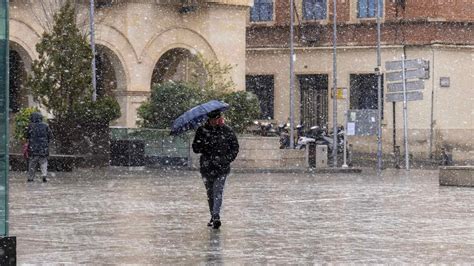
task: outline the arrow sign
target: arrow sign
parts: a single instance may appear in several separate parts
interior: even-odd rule
[[[417,80],[415,81],[410,81],[406,82],[406,90],[409,91],[423,90],[424,88],[424,82],[421,80]],[[390,93],[399,92],[403,92],[403,83],[401,82],[399,83],[389,83],[387,84],[388,92]]]
[[[408,79],[416,79],[414,78],[428,79],[429,77],[429,71],[421,68],[421,69],[410,70],[406,70],[405,73],[405,78]],[[401,81],[402,79],[402,71],[399,71],[395,72],[390,72],[386,74],[387,80],[388,81]]]
[[[428,70],[429,68],[429,61],[420,59],[412,59],[410,60],[405,60],[405,69],[414,69],[423,68]],[[402,69],[402,61],[400,60],[398,61],[388,61],[385,63],[385,67],[387,71],[400,70]]]
[[[404,99],[403,94],[404,93],[389,93],[391,94],[386,94],[386,102],[403,102]],[[411,91],[413,92],[408,92],[406,93],[407,97],[407,101],[412,101],[423,100],[423,93],[419,91]]]

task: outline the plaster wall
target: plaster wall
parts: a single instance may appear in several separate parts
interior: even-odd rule
[[[200,52],[207,60],[216,60],[223,64],[229,64],[233,66],[230,75],[236,85],[234,90],[244,90],[245,82],[245,30],[248,11],[248,1],[237,1],[213,1],[199,5],[196,11],[184,14],[179,13],[176,5],[158,4],[148,1],[132,1],[96,10],[96,43],[105,47],[112,58],[118,82],[116,96],[121,107],[122,117],[115,122],[115,126],[135,127],[137,118],[136,109],[150,96],[151,80],[153,70],[160,57],[169,50],[175,48],[185,48],[196,54]],[[26,1],[13,1],[10,6],[10,40],[25,50],[30,62],[38,57],[34,47],[39,41],[44,29],[41,20],[41,13],[37,7],[28,5]],[[87,34],[87,5],[79,6],[79,26]]]
[[[474,112],[472,106],[474,102],[474,92],[472,84],[474,84],[473,47],[467,46],[460,47],[440,45],[406,47],[405,52],[408,59],[421,58],[430,62],[430,78],[424,81],[423,100],[408,102],[408,120],[410,152],[419,157],[428,158],[430,150],[434,153],[439,152],[440,147],[449,146],[460,160],[473,160],[473,143],[472,138],[474,127]],[[247,50],[247,75],[256,75],[267,74],[274,75],[275,105],[275,123],[286,122],[289,116],[289,90],[290,86],[289,71],[289,49],[276,49],[256,48]],[[375,47],[339,47],[337,53],[337,88],[350,88],[350,74],[373,74],[376,66],[376,52]],[[332,60],[332,48],[296,48],[295,75],[306,74],[328,74],[328,88],[333,87]],[[391,153],[393,140],[393,112],[392,103],[384,102],[384,117],[382,123],[383,137],[382,137],[384,153]],[[350,141],[354,144],[355,151],[368,152],[375,152],[377,147],[376,137],[350,137]],[[384,46],[381,53],[382,70],[385,74],[385,61],[400,60],[403,53],[403,46]],[[398,102],[395,110],[397,145],[403,146],[403,104]],[[344,124],[344,114],[349,105],[347,99],[337,99],[337,124]],[[299,122],[300,99],[297,79],[295,79],[295,122]],[[333,102],[328,92],[328,105],[329,125],[332,129]],[[440,87],[440,77],[450,77],[450,87]],[[386,86],[388,81],[384,80],[384,96],[387,91]],[[433,129],[430,128],[433,121]]]

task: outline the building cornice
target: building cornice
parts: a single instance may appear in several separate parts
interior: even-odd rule
[[[389,21],[382,24],[381,41],[387,45],[425,45],[438,44],[461,45],[474,45],[474,22],[464,22],[416,20],[418,21]],[[288,47],[289,26],[280,25],[272,26],[252,25],[247,28],[246,39],[247,37],[247,48],[271,48]],[[376,41],[376,23],[365,23],[351,24],[346,23],[342,24],[338,24],[338,45],[345,46],[368,46],[375,45]],[[295,27],[295,46],[306,47],[319,47],[332,46],[332,25],[325,25],[314,23],[305,23]]]
[[[209,3],[213,3],[227,5],[247,6],[253,6],[253,0],[206,0],[205,2]]]
[[[470,50],[474,49],[474,45],[458,45],[446,44],[435,43],[427,45],[405,45],[405,47],[430,47],[438,49],[457,49],[455,50],[464,49],[470,49]],[[285,53],[285,54],[289,53],[289,47],[255,47],[253,48],[247,48],[246,51],[248,53],[261,53],[268,52],[281,53]],[[332,51],[334,47],[330,46],[325,46],[323,47],[294,47],[295,51],[299,51],[303,52],[310,51]],[[361,50],[374,49],[378,46],[375,45],[371,46],[359,46],[353,45],[355,46],[337,46],[337,50]],[[403,49],[404,45],[385,45],[381,44],[381,49]]]

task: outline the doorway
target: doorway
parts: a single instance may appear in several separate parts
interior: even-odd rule
[[[298,75],[297,77],[299,82],[300,94],[300,103],[301,123],[307,130],[313,126],[323,127],[327,125],[328,119],[328,75],[324,74],[313,74],[311,75]]]

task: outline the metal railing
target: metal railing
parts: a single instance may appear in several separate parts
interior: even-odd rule
[[[111,141],[139,141],[144,143],[144,151],[147,164],[173,164],[173,161],[178,161],[182,163],[188,160],[190,155],[190,144],[193,138],[193,134],[183,134],[177,137],[169,135],[170,130],[143,128],[133,128],[111,127]]]

